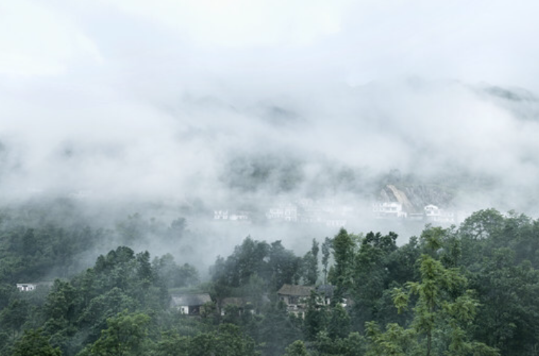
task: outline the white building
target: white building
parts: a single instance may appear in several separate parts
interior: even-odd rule
[[[20,283],[16,284],[16,285],[20,292],[24,291],[32,291],[36,289],[37,285],[36,283],[23,283],[19,284]]]
[[[219,210],[214,210],[214,220],[240,221],[248,221],[250,220],[249,213],[246,211],[239,211]]]
[[[249,216],[247,212],[243,211],[237,211],[239,212],[231,213],[229,216],[229,220],[234,221],[245,221],[249,220]]]
[[[425,216],[428,218],[440,216],[441,215],[441,211],[440,210],[437,206],[433,205],[428,205],[424,207]]]
[[[287,204],[284,208],[284,220],[286,221],[290,221],[294,222],[298,221],[298,211],[297,206],[291,204]]]
[[[185,294],[183,295],[171,296],[171,307],[178,309],[182,314],[189,315],[199,315],[204,309],[204,305],[207,303],[211,303],[211,296],[207,293],[199,293],[197,294]]]
[[[214,210],[214,220],[228,220],[229,216],[228,210]]]
[[[345,227],[347,222],[346,220],[338,219],[329,219],[325,221],[325,225],[328,227],[336,227],[338,228]]]
[[[438,222],[454,222],[455,218],[454,213],[444,211],[438,207],[434,205],[431,204],[424,207],[424,212],[426,220]]]
[[[279,220],[290,222],[298,222],[298,210],[297,206],[289,203],[287,204],[281,204],[275,207],[271,207],[266,213],[266,217],[270,220],[278,221]]]
[[[383,203],[374,203],[372,207],[373,214],[378,218],[407,218],[407,213],[403,211],[402,204],[395,202],[385,202]]]

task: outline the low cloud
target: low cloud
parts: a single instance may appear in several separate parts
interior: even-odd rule
[[[318,2],[261,2],[259,7],[245,1],[188,3],[172,1],[143,2],[121,0],[61,6],[23,1],[3,6],[0,37],[0,191],[5,203],[42,194],[75,195],[101,203],[158,201],[177,206],[197,206],[202,210],[247,206],[262,211],[273,203],[304,198],[330,199],[367,206],[380,197],[380,188],[389,183],[442,186],[450,208],[470,210],[492,206],[537,214],[534,199],[538,192],[539,113],[536,59],[539,47],[523,38],[537,33],[532,1],[510,6],[501,2],[453,3],[440,7],[420,0],[406,6],[395,1],[325,4]]]

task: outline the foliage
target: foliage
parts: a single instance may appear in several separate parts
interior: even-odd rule
[[[290,284],[297,283],[300,277],[301,258],[297,257],[292,251],[285,249],[280,240],[269,244],[264,241],[260,242],[247,237],[240,246],[236,246],[233,254],[226,259],[218,257],[215,264],[211,269],[212,279],[216,287],[217,298],[220,299],[233,294],[232,289],[242,288],[252,281],[252,277],[256,275],[264,280],[266,284],[265,288],[269,292],[274,293],[286,283]]]
[[[424,253],[420,259],[421,282],[408,282],[405,289],[394,289],[394,299],[395,305],[399,311],[408,308],[409,301],[412,296],[416,296],[417,300],[413,309],[414,313],[413,320],[410,326],[410,330],[406,330],[395,324],[388,324],[386,332],[382,334],[376,331],[376,324],[367,324],[375,353],[380,346],[385,348],[385,353],[397,355],[404,354],[404,348],[410,347],[414,350],[423,350],[427,356],[445,353],[449,355],[498,355],[497,350],[482,343],[469,340],[469,328],[475,317],[479,305],[472,295],[472,291],[466,290],[467,280],[455,269],[446,269],[441,262]],[[438,248],[437,234],[429,235],[428,245],[434,249]],[[416,335],[417,346],[409,340],[410,335]]]
[[[101,332],[101,336],[90,348],[89,355],[104,356],[143,355],[146,354],[144,342],[147,335],[147,327],[150,320],[149,316],[142,313],[135,313],[131,314],[126,309],[115,317],[106,319],[108,328]]]
[[[307,356],[309,355],[303,341],[299,340],[297,340],[291,344],[287,347],[284,356]]]
[[[352,286],[354,263],[354,251],[355,245],[353,239],[344,228],[341,228],[338,234],[334,238],[332,244],[333,254],[335,261],[335,268],[331,278],[329,281],[337,287],[335,294],[335,301],[340,302],[347,292],[351,290]]]
[[[50,344],[45,336],[43,336],[41,330],[34,330],[30,329],[25,331],[21,339],[14,344],[11,356],[61,356],[62,354],[59,348],[53,348]]]
[[[179,218],[167,226],[153,219],[147,220],[137,214],[117,223],[112,230],[104,230],[82,218],[68,201],[54,203],[49,211],[43,207],[22,207],[20,213],[13,209],[0,212],[0,355],[164,355],[258,355],[266,356],[299,355],[327,356],[394,355],[536,355],[539,343],[539,221],[513,212],[504,215],[491,208],[471,214],[459,227],[426,226],[419,238],[411,237],[405,245],[397,246],[397,234],[370,232],[365,235],[354,235],[342,229],[331,239],[307,241],[311,249],[301,257],[285,247],[281,241],[268,242],[245,238],[230,256],[218,257],[210,272],[211,281],[200,284],[202,278],[194,267],[168,254],[151,258],[147,251],[136,252],[129,246],[154,238],[176,245],[189,237],[186,219]],[[210,292],[212,299],[197,317],[183,315],[169,307],[170,293],[189,290]],[[315,285],[321,282],[326,285],[294,310],[299,316],[289,312],[275,293],[285,284]],[[39,286],[34,292],[20,292],[14,287],[17,282],[41,281],[54,278],[54,283]],[[109,250],[114,238],[127,244]],[[233,296],[236,304],[224,307],[223,300]],[[91,265],[85,256],[98,256]],[[323,294],[335,288],[333,296]],[[108,252],[99,255],[98,248]]]
[[[319,245],[315,238],[314,240],[313,238],[311,250],[307,252],[303,258],[302,263],[302,275],[304,284],[309,285],[315,285],[318,279],[319,270],[318,269],[318,259]]]

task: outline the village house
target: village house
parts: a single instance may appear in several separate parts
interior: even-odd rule
[[[321,285],[316,288],[316,291],[319,296],[319,304],[326,305],[330,305],[332,300],[335,289],[335,286],[328,284],[324,284],[326,285]]]
[[[315,291],[314,287],[307,286],[295,285],[284,284],[281,288],[277,293],[281,301],[285,303],[287,307],[287,311],[296,315],[303,318],[305,314],[305,305],[307,301],[311,294],[311,291]]]
[[[171,307],[175,308],[180,310],[182,314],[193,316],[194,315],[199,315],[203,309],[204,305],[212,301],[210,295],[207,293],[200,293],[198,294],[185,294],[171,297]]]
[[[235,297],[230,297],[228,298],[224,298],[221,303],[220,307],[221,315],[224,316],[228,308],[235,308],[240,315],[247,311],[254,315],[254,308],[252,304],[243,298]]]
[[[328,284],[319,286],[315,288],[310,286],[293,285],[285,284],[281,288],[277,293],[280,299],[287,307],[287,311],[294,314],[299,317],[304,318],[306,310],[306,305],[313,291],[315,292],[316,302],[316,307],[327,306],[331,304],[335,290],[335,286]],[[346,300],[341,305],[346,308]]]
[[[287,306],[293,305],[297,305],[306,303],[306,302],[314,288],[310,286],[284,284],[277,293],[281,301],[283,301]]]

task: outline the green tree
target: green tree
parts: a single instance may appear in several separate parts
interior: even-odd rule
[[[273,292],[278,290],[285,284],[297,284],[300,276],[299,271],[301,258],[296,256],[292,251],[285,249],[280,240],[278,240],[270,244],[268,267],[271,275],[270,290]]]
[[[155,356],[189,356],[189,351],[191,339],[190,337],[181,336],[177,333],[171,332],[165,332],[162,336],[160,341],[156,344],[155,349]]]
[[[243,336],[239,327],[229,324],[222,324],[216,331],[212,332],[199,334],[188,341],[189,349],[187,354],[190,356],[258,356],[259,352],[256,351],[254,341],[249,337]],[[182,355],[181,353],[171,355]]]
[[[242,335],[241,330],[238,326],[230,324],[221,324],[216,332],[215,343],[215,350],[217,351],[215,355],[224,356],[255,356],[259,354],[255,349],[255,342],[249,337]]]
[[[387,323],[385,332],[382,332],[376,322],[366,322],[366,335],[369,342],[368,348],[366,356],[377,356],[381,355],[396,356],[418,355],[422,355],[424,354],[419,352],[416,338],[417,334],[413,328],[407,329],[404,328],[395,323]]]
[[[42,333],[40,329],[35,330],[31,329],[32,330],[25,330],[24,334],[21,339],[16,342],[13,347],[13,351],[11,352],[11,356],[61,356],[62,354],[59,348],[53,348],[50,344],[46,337],[42,335]]]
[[[308,353],[304,343],[300,340],[297,340],[291,344],[287,347],[284,356],[309,356],[309,353]]]
[[[351,289],[353,281],[354,259],[354,251],[355,245],[353,239],[344,228],[341,228],[338,234],[334,237],[332,245],[335,262],[335,268],[330,282],[337,286],[333,300],[339,303],[347,292]]]
[[[148,315],[141,313],[134,313],[130,314],[125,310],[115,317],[107,319],[108,328],[102,331],[102,335],[91,347],[91,355],[106,356],[118,356],[145,355],[145,349],[144,344],[147,333],[147,329],[150,319]]]
[[[469,340],[470,328],[477,312],[478,302],[474,299],[472,290],[466,290],[467,280],[455,269],[446,269],[441,262],[425,254],[420,257],[420,264],[421,282],[407,282],[407,290],[399,289],[394,289],[394,302],[399,311],[408,307],[410,297],[414,295],[417,300],[413,309],[414,315],[411,327],[412,332],[416,334],[419,348],[424,351],[426,356],[443,354],[459,356],[468,355],[498,355],[497,350],[482,343]],[[380,338],[387,338],[391,334],[399,336],[396,340],[406,340],[409,333],[395,324],[390,324],[384,334],[379,334],[378,339],[371,336],[371,340],[375,346]],[[371,330],[376,330],[376,325],[370,323],[367,327]]]
[[[301,339],[301,331],[296,324],[291,321],[287,312],[286,307],[283,303],[271,304],[264,312],[264,317],[260,323],[259,326],[257,342],[263,344],[263,354],[269,356],[280,356],[284,353],[286,345],[290,344],[296,340]]]
[[[384,292],[392,281],[391,274],[394,267],[402,267],[391,263],[390,257],[397,249],[396,243],[397,235],[391,232],[387,235],[383,235],[379,233],[368,232],[361,242],[359,250],[355,257],[353,280],[353,294],[354,304],[352,308],[352,313],[354,320],[355,327],[361,330],[365,322],[371,320],[378,320],[379,312],[383,307],[383,298]]]
[[[472,285],[478,292],[478,298],[483,306],[482,311],[477,317],[477,326],[474,333],[477,338],[500,349],[503,355],[532,355],[537,348],[537,336],[539,332],[539,307],[536,302],[539,294],[539,271],[532,268],[530,261],[524,261],[521,265],[514,266],[515,252],[507,248],[502,248],[494,251],[493,256],[483,259],[483,269],[472,277]]]
[[[319,332],[324,331],[327,325],[326,305],[320,305],[318,301],[321,297],[315,291],[311,291],[311,294],[307,302],[307,306],[305,314],[304,327],[304,332],[306,340],[311,341],[315,339]]]
[[[323,243],[321,248],[322,250],[322,261],[324,277],[324,284],[327,284],[328,270],[329,272],[328,268],[329,260],[331,252],[332,240],[327,237],[326,237]]]
[[[475,240],[488,238],[498,234],[503,227],[504,223],[504,218],[502,214],[495,209],[487,209],[474,212],[472,215],[465,219],[460,228],[460,232]]]
[[[348,314],[341,304],[338,303],[333,306],[327,328],[328,336],[333,339],[340,338],[342,339],[347,337],[350,332],[350,326],[351,322]]]
[[[311,250],[306,253],[303,258],[302,263],[303,280],[305,285],[315,285],[317,281],[318,277],[318,259],[319,245],[315,238],[314,240],[313,238]]]
[[[335,339],[330,338],[327,332],[323,331],[317,335],[315,342],[311,345],[317,351],[312,354],[323,356],[363,356],[365,353],[365,339],[357,332],[353,332],[343,339],[339,338]],[[385,355],[381,353],[377,355]]]

